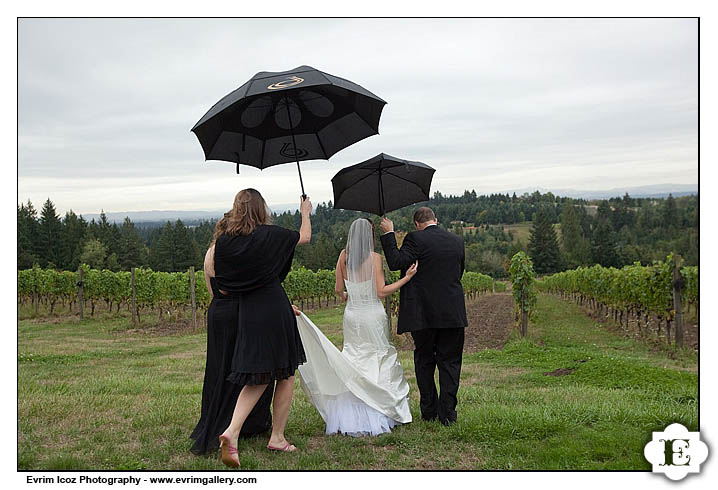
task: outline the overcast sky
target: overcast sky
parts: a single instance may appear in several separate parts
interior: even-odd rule
[[[402,158],[421,161],[437,169],[431,189],[454,194],[473,188],[480,194],[533,187],[593,190],[666,183],[697,184],[697,21],[693,19],[318,19],[45,19],[23,19],[19,26],[19,201],[31,199],[38,209],[49,196],[62,213],[71,208],[77,212],[228,209],[238,189],[257,187],[272,205],[297,202],[300,191],[295,164],[282,165],[261,171],[244,165],[239,176],[230,162],[206,161],[191,128],[215,102],[260,71],[283,71],[305,64],[360,84],[388,102],[381,117],[380,133],[337,153],[330,161],[302,162],[305,188],[315,203],[332,199],[331,177],[343,167],[384,152]]]

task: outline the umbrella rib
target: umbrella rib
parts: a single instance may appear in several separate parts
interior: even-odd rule
[[[262,150],[260,160],[260,170],[264,168],[264,156],[266,144],[266,140],[262,140]]]
[[[381,174],[380,173],[380,169],[374,169],[373,171],[356,181],[344,187],[347,189],[354,186],[358,184],[362,181],[372,176],[377,173]]]
[[[394,173],[388,171],[388,168],[385,172],[392,176],[413,184],[418,187],[421,188],[421,186],[417,183],[413,181],[406,179]]]
[[[318,71],[325,80],[330,86],[335,86],[335,84],[327,77],[325,73],[319,70],[315,70]]]
[[[209,154],[211,155],[211,154],[215,147],[218,141],[221,136],[225,131],[222,129],[220,129],[220,130],[213,142],[211,147],[210,148]],[[206,157],[209,155],[205,155]],[[197,135],[197,133],[194,134]],[[201,144],[201,139],[200,142]],[[206,160],[208,159],[207,157]]]
[[[373,131],[374,130],[370,123],[366,121],[362,114],[361,114],[356,110],[353,111],[353,112],[358,115],[361,120]],[[372,133],[375,134],[379,134],[378,131],[378,123],[376,133]]]
[[[322,142],[318,132],[317,131],[316,136],[317,140],[324,155],[324,159],[327,160],[329,160],[329,156],[327,156],[327,153]]]

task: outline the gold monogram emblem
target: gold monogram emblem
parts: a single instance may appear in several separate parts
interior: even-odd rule
[[[286,88],[302,83],[305,79],[295,76],[291,76],[284,80],[275,83],[268,86],[267,88],[271,90],[282,89]]]

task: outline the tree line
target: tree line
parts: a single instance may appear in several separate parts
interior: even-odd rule
[[[537,273],[549,273],[585,265],[619,266],[640,262],[647,265],[673,252],[680,254],[688,265],[696,265],[698,260],[698,197],[694,196],[660,199],[636,199],[629,196],[601,201],[576,200],[537,192],[521,195],[497,194],[477,196],[474,190],[459,196],[443,195],[437,191],[429,201],[388,213],[400,236],[414,229],[412,218],[414,210],[421,205],[428,205],[436,212],[440,226],[465,237],[467,271],[478,272],[497,278],[507,277],[509,259],[519,251],[525,251],[531,256]],[[70,210],[62,217],[58,216],[54,205],[49,198],[38,212],[30,201],[18,205],[18,269],[27,269],[36,264],[43,268],[75,271],[82,262],[96,269],[128,270],[132,267],[146,267],[165,272],[185,271],[191,266],[201,270],[204,255],[212,240],[215,221],[201,221],[187,226],[180,220],[158,223],[134,223],[127,217],[122,224],[110,223],[103,212],[98,220],[87,220]],[[379,217],[365,213],[334,209],[331,202],[316,204],[312,220],[312,244],[308,247],[297,247],[293,266],[314,270],[334,268],[338,256],[345,243],[350,223],[358,217],[367,217],[375,223],[378,252]],[[298,231],[301,221],[299,211],[273,214],[274,223]],[[529,240],[523,240],[503,225],[532,222]]]
[[[86,264],[92,268],[115,271],[128,270],[133,267],[150,267],[154,270],[170,272],[187,270],[191,266],[202,268],[203,258],[212,236],[214,223],[205,222],[196,227],[186,227],[181,220],[166,223],[163,227],[147,230],[138,227],[127,217],[121,225],[109,222],[103,212],[98,220],[88,221],[70,210],[61,219],[51,199],[47,199],[38,213],[31,201],[18,205],[18,269],[27,269],[37,265],[42,268],[64,270],[77,270],[80,264]]]
[[[676,199],[671,195],[664,199],[634,199],[626,194],[623,198],[599,201],[595,208],[595,214],[589,214],[586,206],[568,200],[560,206],[542,206],[535,215],[527,248],[537,273],[549,273],[597,264],[606,267],[618,268],[636,263],[649,265],[672,253],[680,254],[687,265],[698,265],[698,196],[687,196]]]

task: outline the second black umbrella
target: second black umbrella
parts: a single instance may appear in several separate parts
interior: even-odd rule
[[[408,205],[429,200],[430,185],[435,169],[423,163],[405,160],[382,153],[361,163],[347,167],[339,171],[332,179],[334,195],[334,208],[363,211],[381,215]]]

